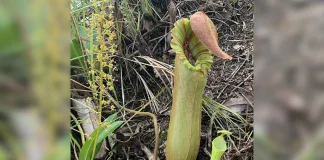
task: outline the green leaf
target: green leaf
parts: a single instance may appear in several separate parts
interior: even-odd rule
[[[124,122],[122,121],[117,121],[115,122],[114,122],[110,125],[103,128],[103,131],[102,129],[98,137],[98,141],[102,141],[108,136]]]
[[[114,122],[116,118],[118,113],[117,112],[111,115],[107,118],[103,121],[108,121],[106,122],[110,123]]]
[[[117,115],[116,113],[107,118],[89,137],[81,148],[79,156],[80,160],[90,160],[93,154],[93,150],[95,144],[96,145],[96,150],[94,154],[95,155],[97,154],[99,150],[104,139],[107,137],[116,129],[123,123],[123,121],[119,121],[113,122],[115,119]],[[96,141],[96,144],[93,143]],[[98,137],[95,136],[99,135],[98,136]],[[97,142],[96,139],[96,137],[97,138]]]
[[[115,128],[113,129],[111,128],[107,129],[103,129],[98,136],[96,148],[95,154],[97,154],[99,151],[102,145],[104,139],[110,135],[110,133],[111,133],[123,123],[123,121],[117,121],[113,123]]]
[[[19,28],[19,24],[15,22],[13,16],[8,13],[8,9],[2,6],[0,6],[0,50],[0,54],[9,53],[16,53],[22,51],[23,51],[24,47],[25,47],[22,39],[22,34],[20,29]]]
[[[70,43],[70,51],[71,61],[71,65],[74,65],[82,67],[84,70],[85,68],[84,59],[85,61],[82,51],[81,46],[78,40],[76,39],[72,39]]]

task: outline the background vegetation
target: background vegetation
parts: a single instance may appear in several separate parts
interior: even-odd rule
[[[183,17],[187,17],[199,10],[203,10],[214,22],[217,26],[221,48],[232,56],[233,60],[228,62],[215,58],[214,63],[210,72],[203,101],[203,113],[201,143],[198,159],[209,159],[212,141],[217,135],[217,131],[225,129],[234,133],[230,136],[226,136],[229,148],[224,157],[226,159],[252,159],[253,134],[252,130],[253,100],[252,74],[253,70],[253,47],[252,43],[253,35],[253,3],[249,1],[168,1],[153,1],[144,0],[140,1],[134,0],[106,1],[71,0],[71,38],[70,42],[71,48],[71,134],[71,152],[75,160],[85,158],[80,153],[89,136],[83,130],[82,124],[89,123],[101,125],[104,120],[111,115],[117,113],[116,119],[123,122],[120,127],[111,134],[107,135],[107,144],[103,146],[106,154],[99,158],[112,159],[146,159],[152,156],[157,133],[161,140],[158,144],[159,158],[165,159],[165,147],[172,95],[174,53],[170,47],[170,31],[175,20]],[[74,104],[85,98],[86,102],[95,104],[93,109],[88,104],[83,104],[84,109],[88,109],[98,118],[91,122],[85,122],[78,117],[79,109]],[[159,124],[157,131],[155,121]],[[95,138],[94,144],[98,143]],[[99,132],[95,137],[100,136]]]

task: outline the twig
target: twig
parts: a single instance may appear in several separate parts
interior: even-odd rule
[[[231,93],[235,90],[238,89],[236,88],[240,86],[254,74],[250,74],[249,76],[245,78],[242,82],[237,85],[237,87],[233,88],[235,89],[232,89],[230,93]]]
[[[228,81],[232,79],[237,73],[245,63],[246,62],[246,58],[241,65],[236,68],[229,78],[226,79],[226,81]]]

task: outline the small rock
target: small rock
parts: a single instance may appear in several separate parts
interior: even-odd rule
[[[231,98],[227,100],[224,104],[224,106],[225,106],[231,109],[240,114],[241,113],[248,107],[249,103],[244,97],[240,97],[236,98]]]
[[[172,49],[168,50],[169,57],[170,56],[175,56],[176,54],[174,50]]]
[[[242,45],[234,45],[233,47],[235,51],[238,51],[244,49],[244,46]]]

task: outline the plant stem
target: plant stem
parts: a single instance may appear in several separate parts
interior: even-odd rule
[[[100,69],[99,78],[100,80],[99,85],[99,98],[98,115],[98,128],[101,124],[102,110],[102,108],[103,94],[105,90],[105,88],[103,84],[103,76],[102,76],[104,72],[103,69],[103,62],[102,64],[103,60],[102,56],[103,55],[99,56],[99,61]],[[99,135],[99,132],[96,133],[96,138],[94,142],[95,143],[93,144],[97,144],[97,140]],[[96,147],[96,145],[94,145],[93,152],[94,153],[95,153]],[[92,157],[92,159],[93,159],[95,155],[93,153]]]
[[[79,122],[75,116],[71,113],[70,114],[72,118],[75,122],[78,128],[79,132],[81,134],[81,138],[82,146],[85,142],[85,135],[82,129],[82,127],[81,127]]]

